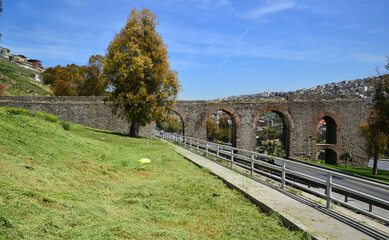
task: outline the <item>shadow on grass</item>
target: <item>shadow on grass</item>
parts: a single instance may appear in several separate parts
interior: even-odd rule
[[[124,137],[129,137],[134,138],[145,139],[145,137],[140,136],[136,137],[132,137],[128,134],[125,134],[117,132],[113,132],[105,130],[96,129],[92,128],[86,128],[89,130],[95,132],[107,134],[112,135]]]

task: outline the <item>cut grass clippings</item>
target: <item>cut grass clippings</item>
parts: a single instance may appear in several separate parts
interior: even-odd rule
[[[8,110],[0,108],[0,239],[199,239],[306,239],[310,237],[305,234],[285,228],[277,216],[264,214],[253,204],[238,192],[227,187],[221,180],[198,168],[169,148],[167,144],[157,139],[132,138],[98,130],[90,129],[72,123],[66,131],[60,121],[53,122],[46,119],[39,114],[10,114]],[[142,158],[149,158],[152,163],[142,164],[137,161]]]

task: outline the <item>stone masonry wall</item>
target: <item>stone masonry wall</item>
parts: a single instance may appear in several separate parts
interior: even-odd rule
[[[255,126],[256,122],[261,115],[268,111],[273,111],[279,114],[279,115],[287,127],[287,140],[286,144],[289,152],[289,156],[299,157],[314,160],[317,154],[320,150],[329,149],[335,151],[337,155],[338,164],[343,164],[339,159],[340,155],[345,152],[349,152],[354,158],[352,165],[367,166],[368,160],[364,145],[364,141],[358,130],[359,125],[366,121],[368,110],[367,105],[362,101],[356,98],[345,96],[330,96],[326,97],[290,97],[288,101],[278,102],[255,102],[251,103],[235,102],[217,102],[195,101],[178,101],[172,109],[181,115],[184,121],[184,127],[185,135],[206,140],[206,126],[205,122],[211,113],[217,110],[223,110],[229,113],[233,120],[236,130],[236,147],[246,149],[255,150]],[[316,144],[317,134],[317,123],[325,116],[331,117],[335,122],[337,126],[336,134],[337,138],[337,144]]]
[[[59,119],[68,121],[99,129],[103,129],[125,134],[129,134],[129,125],[127,121],[112,114],[110,109],[104,102],[102,97],[29,97],[7,96],[0,96],[0,107],[5,106],[9,107],[22,108],[54,114],[59,117]],[[155,125],[152,124],[140,129],[140,135],[146,137],[155,137]]]
[[[352,165],[367,166],[368,160],[365,150],[364,141],[358,130],[359,125],[366,121],[368,110],[367,105],[361,100],[345,96],[333,96],[329,97],[290,97],[288,101],[278,102],[218,102],[196,101],[179,101],[171,108],[183,118],[185,135],[206,140],[206,122],[211,113],[217,110],[223,110],[229,113],[232,119],[236,137],[235,146],[246,149],[256,150],[255,128],[258,118],[267,111],[273,111],[277,113],[286,125],[287,135],[286,143],[289,156],[301,157],[314,160],[317,152],[327,149],[337,152],[338,164],[344,164],[339,161],[339,156],[345,152],[349,152],[354,158]],[[126,121],[112,114],[109,107],[104,102],[102,97],[6,97],[2,96],[0,100],[0,106],[16,107],[51,113],[58,116],[61,120],[65,120],[100,129],[104,129],[125,134],[129,133],[129,125]],[[336,144],[316,144],[316,131],[317,123],[325,116],[332,118],[337,125],[336,136],[337,140]],[[140,135],[147,138],[155,137],[155,122],[140,129]]]

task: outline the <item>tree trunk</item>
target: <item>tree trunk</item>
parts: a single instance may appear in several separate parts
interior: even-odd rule
[[[373,175],[377,175],[378,174],[377,169],[378,165],[377,167],[378,163],[378,154],[374,153],[374,157],[373,170]]]
[[[130,134],[129,132],[130,137],[139,137],[139,125],[134,121],[132,121],[131,123],[130,130]]]

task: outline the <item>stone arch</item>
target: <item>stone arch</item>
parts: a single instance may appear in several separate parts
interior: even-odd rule
[[[209,116],[210,115],[214,112],[218,110],[222,110],[226,112],[230,115],[232,120],[236,127],[240,127],[241,123],[240,118],[236,110],[226,105],[215,105],[211,107],[206,111],[204,116],[203,117],[202,125],[200,125],[204,128],[206,127],[206,123]]]
[[[252,128],[255,132],[256,126],[256,125],[260,117],[267,112],[271,111],[276,113],[281,119],[283,123],[283,141],[286,158],[289,158],[290,144],[290,132],[294,127],[294,123],[292,118],[290,114],[287,110],[287,109],[279,105],[270,104],[272,105],[267,105],[261,108],[258,112],[254,117],[252,123]]]
[[[252,124],[252,128],[254,129],[256,128],[256,124],[260,117],[265,113],[269,111],[272,111],[276,113],[280,116],[283,121],[285,120],[285,121],[292,130],[294,127],[293,119],[287,110],[287,109],[281,106],[271,104],[273,105],[267,105],[261,108],[258,112],[254,117]]]
[[[237,145],[238,134],[237,133],[237,128],[241,126],[241,121],[239,116],[235,109],[232,108],[226,105],[216,104],[218,105],[214,105],[207,109],[207,111],[203,114],[203,118],[202,125],[201,123],[202,128],[206,128],[207,122],[208,119],[211,114],[219,110],[221,110],[225,112],[231,117],[232,123],[232,146],[236,147]]]
[[[181,109],[176,106],[171,106],[173,107],[169,108],[169,111],[173,111],[179,115],[181,117],[183,126],[183,135],[185,135],[185,129],[187,126],[186,114]]]
[[[326,144],[337,144],[338,138],[338,130],[343,127],[344,123],[339,113],[335,111],[328,111],[330,112],[325,112],[314,116],[313,121],[310,126],[312,130],[312,136],[316,136],[317,127],[317,123],[322,119],[324,119],[326,123]]]
[[[337,165],[338,161],[338,154],[336,150],[332,148],[323,148],[318,151],[318,152],[324,150],[325,152],[325,164]]]

